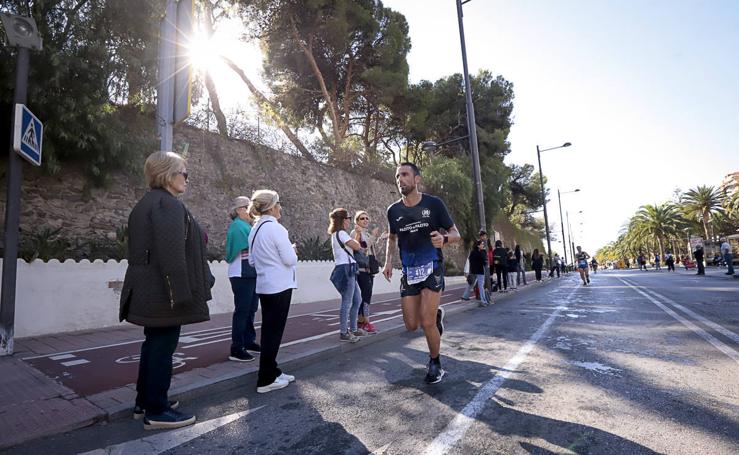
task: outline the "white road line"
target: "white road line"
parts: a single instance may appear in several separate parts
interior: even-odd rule
[[[645,297],[668,314],[681,323],[735,361],[739,364],[739,353],[716,338],[704,330],[678,314],[670,308],[657,300],[653,297],[632,284],[620,278],[618,279],[631,288]]]
[[[66,366],[72,366],[85,364],[90,363],[90,361],[83,359],[78,359],[76,360],[69,361],[65,362],[62,362],[61,365]]]
[[[661,298],[664,303],[668,303],[677,308],[686,314],[698,320],[730,339],[739,345],[739,335],[710,320],[709,320],[687,308],[664,296],[652,290],[647,289],[646,291],[657,298]]]
[[[98,449],[83,453],[83,455],[157,455],[177,447],[221,427],[263,408],[265,406],[261,406],[256,408],[228,415],[196,424],[192,426],[174,430],[160,432],[151,436],[109,446],[103,449]]]
[[[62,355],[58,355],[50,357],[50,359],[55,361],[59,360],[63,360],[71,358],[75,358],[76,356],[72,354],[64,354]]]
[[[432,442],[424,451],[424,455],[443,454],[450,450],[464,435],[479,414],[501,386],[518,368],[543,335],[563,310],[569,309],[565,306],[558,306],[555,310],[531,337],[494,377],[483,386],[475,396]],[[570,301],[573,296],[581,287],[574,287],[565,301]]]

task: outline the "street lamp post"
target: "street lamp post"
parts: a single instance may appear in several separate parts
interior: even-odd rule
[[[545,229],[547,242],[547,250],[550,267],[551,267],[552,258],[550,234],[548,222],[548,216],[546,204],[546,197],[544,184],[543,179],[543,175],[540,156],[541,152],[572,146],[570,142],[565,142],[563,145],[555,147],[545,149],[541,150],[538,145],[536,146],[537,152],[537,156],[539,168],[541,191],[543,205],[545,225]]]
[[[560,217],[561,224],[562,240],[563,245],[564,249],[564,254],[565,264],[568,264],[567,253],[567,247],[565,235],[564,224],[564,220],[562,214],[561,194],[570,194],[571,193],[575,193],[580,191],[579,188],[572,191],[567,191],[563,193],[560,193],[560,190],[558,188],[558,197]],[[571,257],[574,262],[574,255]]]
[[[20,157],[11,145],[7,171],[7,195],[5,221],[3,266],[2,275],[2,294],[0,298],[0,356],[13,355],[14,345],[13,339],[14,333],[14,326],[17,268],[18,239],[21,198],[22,174],[23,169]],[[0,17],[4,25],[6,37],[10,46],[17,48],[18,52],[16,62],[16,74],[13,104],[13,113],[17,104],[25,104],[27,100],[27,83],[30,64],[30,50],[42,50],[42,40],[33,18],[2,13]]]

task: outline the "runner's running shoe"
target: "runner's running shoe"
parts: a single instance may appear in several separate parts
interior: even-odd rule
[[[441,367],[439,357],[436,360],[430,359],[427,368],[427,374],[425,378],[425,382],[429,384],[434,384],[439,383],[442,379],[446,372]]]

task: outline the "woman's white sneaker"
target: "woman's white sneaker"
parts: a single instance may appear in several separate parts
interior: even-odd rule
[[[295,380],[295,376],[287,374],[283,372],[278,378],[279,379],[287,381],[288,383],[296,381]]]
[[[282,375],[276,378],[273,383],[265,386],[257,387],[257,393],[267,393],[272,391],[281,389],[289,385],[289,380],[282,379]]]

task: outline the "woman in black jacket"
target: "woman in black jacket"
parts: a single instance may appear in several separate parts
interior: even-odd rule
[[[144,418],[144,429],[177,428],[195,423],[195,416],[184,414],[175,410],[179,403],[167,399],[172,373],[172,357],[178,343],[181,325],[210,320],[207,301],[211,299],[212,276],[206,259],[205,234],[182,202],[175,197],[186,191],[188,174],[185,160],[178,154],[171,152],[155,152],[146,159],[144,170],[150,189],[131,211],[128,222],[128,264],[120,301],[120,319],[144,327],[145,340],[141,348],[134,419]]]
[[[532,267],[535,272],[536,281],[540,282],[542,279],[542,272],[544,260],[543,256],[540,254],[538,249],[534,249],[532,255]]]
[[[499,292],[505,292],[508,287],[507,258],[507,251],[503,246],[501,240],[495,240],[495,248],[493,252],[494,269],[496,274]]]
[[[477,240],[474,247],[471,251],[468,258],[469,262],[469,267],[468,276],[474,277],[472,283],[468,278],[468,286],[464,293],[462,300],[469,300],[471,292],[474,290],[475,284],[477,284],[479,291],[481,303],[482,306],[486,306],[489,304],[485,290],[485,266],[487,263],[487,253],[485,249],[485,244],[484,240]]]

